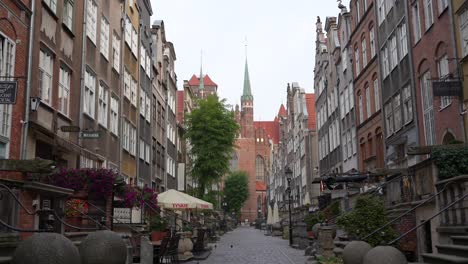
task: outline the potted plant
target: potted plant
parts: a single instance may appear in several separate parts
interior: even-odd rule
[[[323,218],[321,214],[320,213],[318,214],[311,214],[307,215],[304,219],[304,221],[306,224],[307,236],[310,238],[314,238],[313,229],[314,225],[315,225],[318,223],[322,222]]]
[[[149,227],[151,231],[151,240],[154,241],[162,240],[166,235],[167,237],[167,230],[168,224],[167,220],[162,217],[159,215],[153,215],[153,216],[149,218],[148,223],[149,221]]]

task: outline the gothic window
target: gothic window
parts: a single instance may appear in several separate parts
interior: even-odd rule
[[[256,159],[256,180],[259,181],[264,181],[265,171],[265,165],[264,160],[261,156],[257,156]]]

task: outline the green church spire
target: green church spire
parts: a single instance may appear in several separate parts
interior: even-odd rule
[[[204,90],[204,79],[202,69],[202,52],[201,54],[201,58],[200,71],[200,75],[199,88],[200,92],[202,90]]]
[[[246,58],[245,66],[244,81],[243,94],[241,98],[242,101],[247,100],[253,100],[253,96],[251,92],[251,88],[249,75],[247,59]]]

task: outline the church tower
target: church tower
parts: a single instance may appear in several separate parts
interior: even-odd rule
[[[249,74],[248,67],[247,59],[246,57],[244,77],[244,82],[243,93],[241,97],[241,137],[246,138],[254,138],[254,123],[253,100],[253,96],[251,90]]]

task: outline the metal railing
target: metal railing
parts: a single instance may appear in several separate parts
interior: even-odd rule
[[[422,202],[401,214],[394,219],[390,221],[389,221],[382,226],[376,229],[361,239],[364,241],[373,235],[387,227],[399,220],[403,217],[421,207],[425,205],[444,192],[448,186],[454,183],[455,182],[449,182],[444,185],[442,189],[428,198]]]
[[[416,226],[407,231],[395,239],[389,242],[387,245],[391,245],[397,242],[403,238],[410,233],[422,226],[436,217],[449,209],[453,206],[462,201],[468,197],[468,192],[461,197],[454,201],[432,216],[426,220],[422,222]]]

